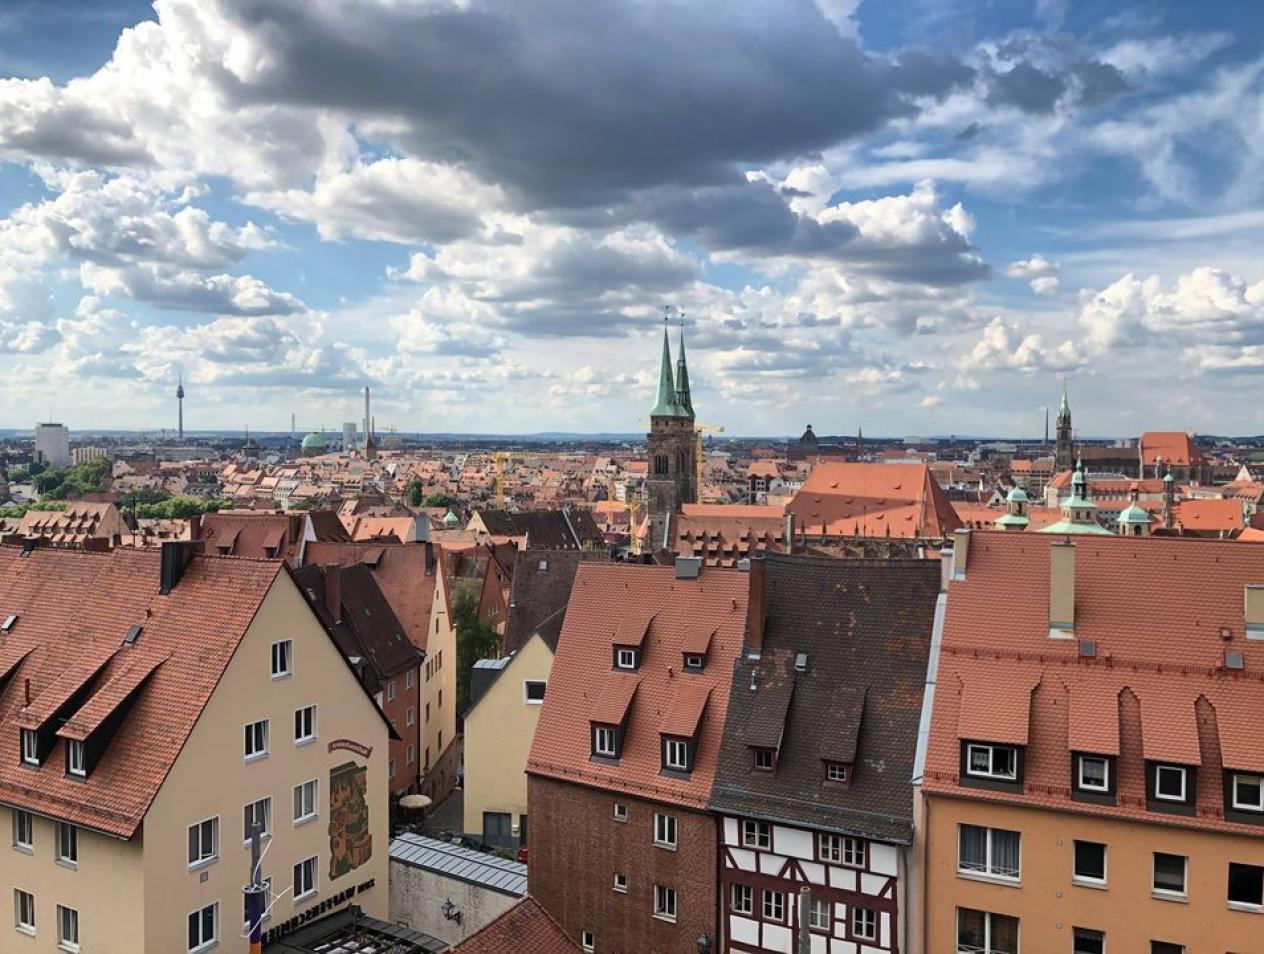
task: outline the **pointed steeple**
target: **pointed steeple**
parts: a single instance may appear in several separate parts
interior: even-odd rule
[[[676,416],[678,412],[676,401],[676,390],[673,382],[672,367],[672,361],[668,337],[668,331],[665,325],[663,335],[663,341],[659,379],[655,403],[651,412],[651,416]]]
[[[1058,422],[1061,423],[1065,421],[1069,422],[1071,418],[1071,412],[1069,406],[1066,381],[1064,380],[1061,400],[1058,415]]]
[[[679,335],[679,349],[675,382],[678,413],[684,416],[693,417],[694,411],[692,406],[685,348],[685,344],[682,323]]]

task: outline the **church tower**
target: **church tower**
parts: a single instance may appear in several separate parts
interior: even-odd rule
[[[674,376],[667,328],[665,326],[655,404],[650,413],[650,431],[648,435],[648,477],[646,485],[649,525],[649,552],[670,549],[668,537],[672,518],[684,503],[697,503],[697,442],[682,327],[679,343],[678,359]]]
[[[1074,467],[1074,456],[1072,440],[1072,421],[1067,394],[1066,384],[1064,380],[1061,402],[1056,422],[1056,438],[1054,467],[1055,473],[1070,470]]]

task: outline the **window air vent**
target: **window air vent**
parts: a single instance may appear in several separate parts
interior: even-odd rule
[[[6,617],[0,627],[0,632],[8,633],[12,630],[18,619],[17,614],[11,614]]]
[[[1096,656],[1097,652],[1096,642],[1093,640],[1080,640],[1078,643],[1078,655],[1082,658],[1092,658]]]
[[[133,624],[128,629],[123,640],[123,645],[129,645],[134,644],[141,632],[142,628],[139,624]]]
[[[807,653],[797,653],[795,657],[795,669],[799,672],[803,672],[807,671],[808,657]]]
[[[1224,668],[1232,670],[1240,670],[1244,669],[1244,659],[1242,651],[1238,650],[1226,650],[1224,654]]]

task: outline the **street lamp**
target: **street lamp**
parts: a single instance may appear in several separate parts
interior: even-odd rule
[[[696,942],[698,954],[710,954],[712,945],[711,938],[704,932],[698,937]]]

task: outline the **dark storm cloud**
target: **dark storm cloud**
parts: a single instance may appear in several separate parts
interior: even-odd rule
[[[896,63],[866,55],[825,21],[812,1],[697,3],[545,0],[497,0],[473,9],[374,7],[374,16],[361,16],[363,3],[351,0],[314,5],[305,0],[239,0],[235,14],[248,31],[262,38],[271,55],[250,84],[226,87],[239,101],[292,102],[402,120],[397,144],[413,153],[460,164],[512,190],[524,208],[594,205],[652,186],[733,183],[741,166],[809,155],[913,111],[911,96],[940,96],[972,75],[969,69],[947,58],[910,55]]]
[[[1062,77],[1040,69],[1024,62],[1016,65],[1010,70],[992,75],[988,98],[989,104],[1013,106],[1030,113],[1051,113],[1066,88],[1066,80]]]

